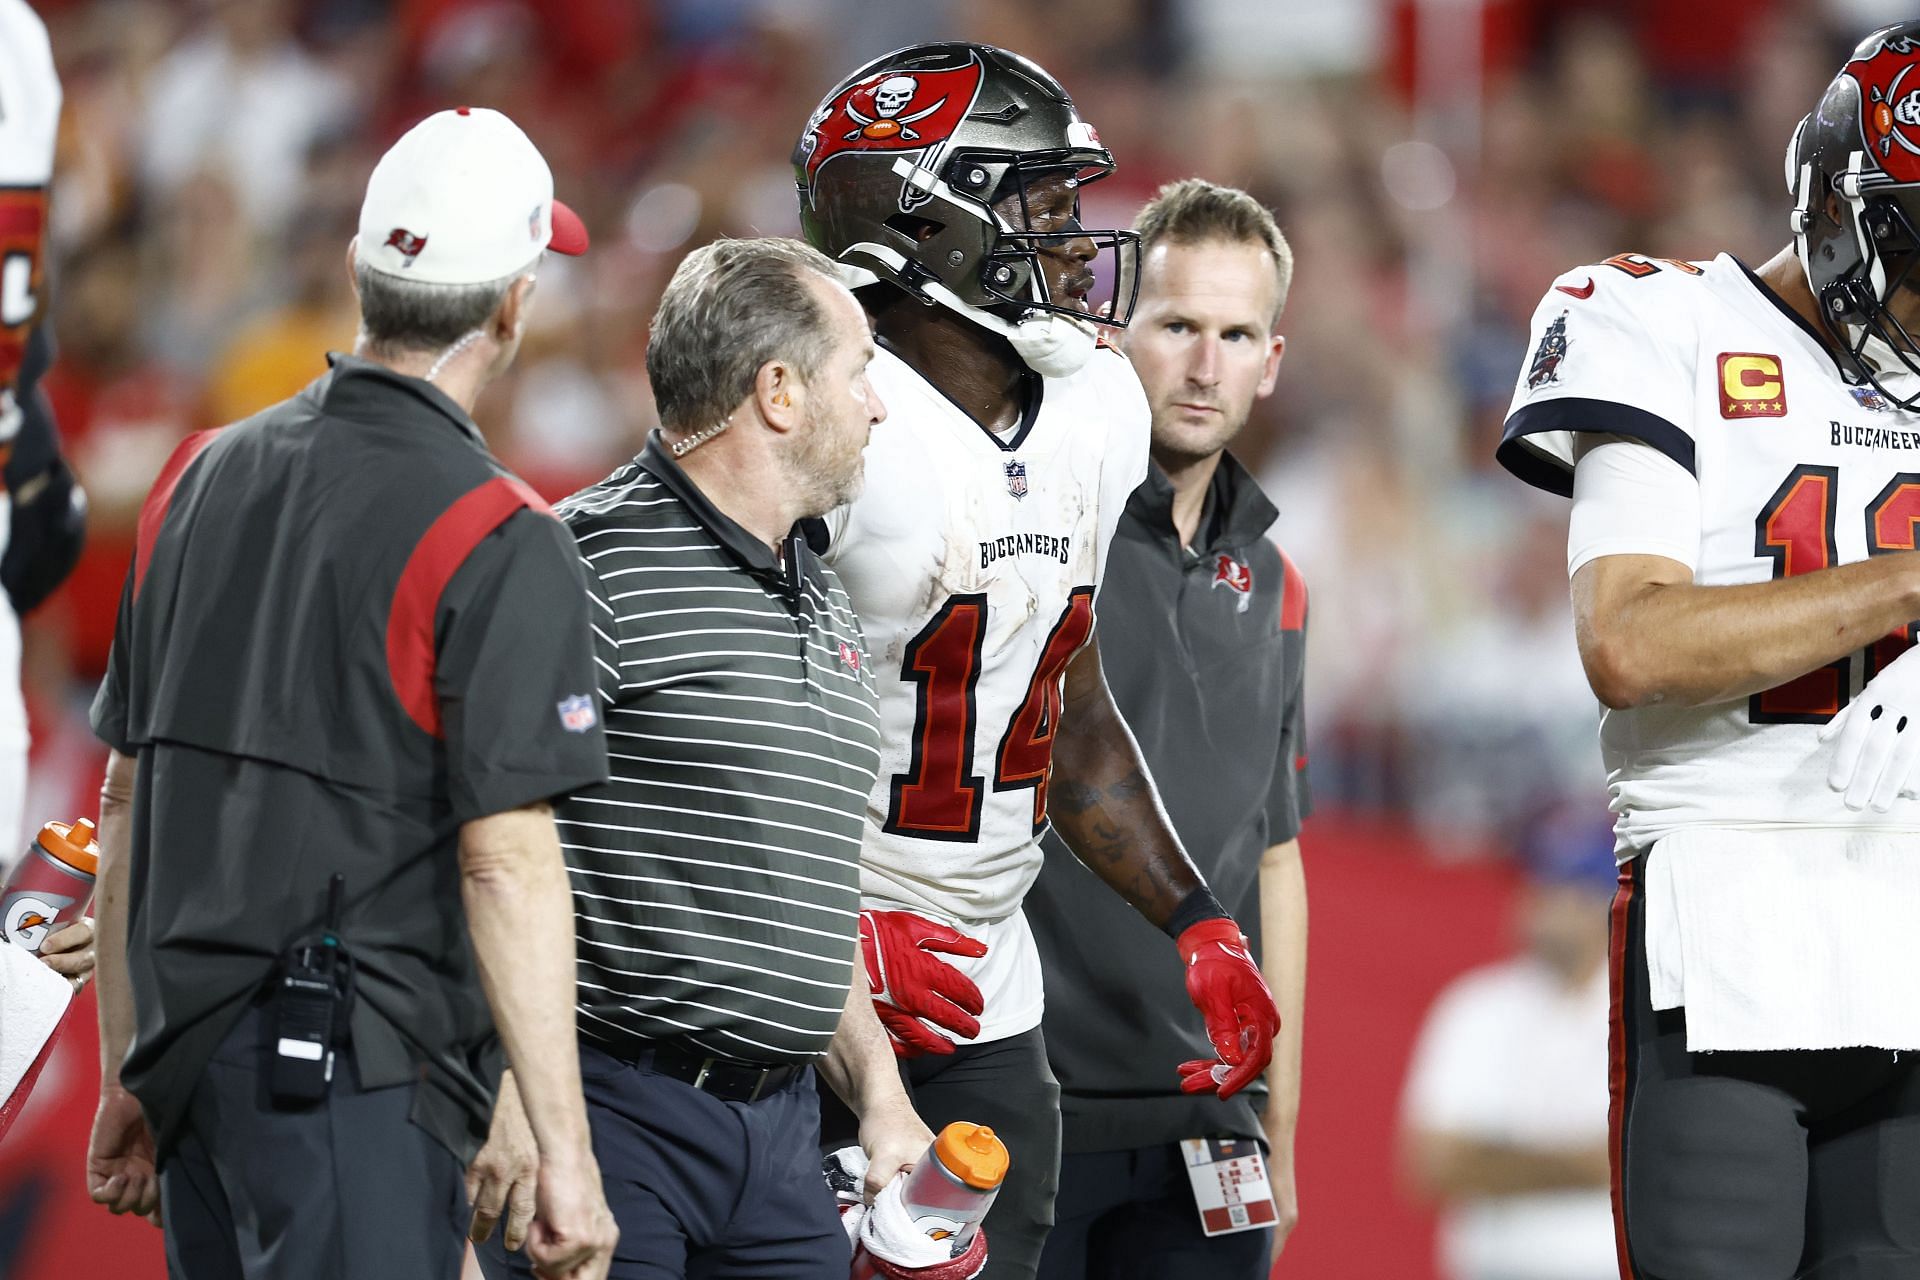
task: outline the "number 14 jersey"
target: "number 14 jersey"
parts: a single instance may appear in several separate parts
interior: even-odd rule
[[[827,555],[859,612],[875,667],[883,740],[880,772],[869,801],[862,865],[862,900],[869,907],[912,910],[964,928],[990,945],[986,961],[957,963],[980,985],[988,1005],[981,1039],[990,1040],[1038,1025],[1040,1010],[1037,956],[1018,907],[1040,870],[1052,742],[1060,717],[1062,672],[1092,633],[1095,599],[1118,518],[1147,470],[1151,420],[1139,381],[1124,358],[1104,347],[1074,376],[1037,380],[1033,404],[1013,431],[999,436],[982,427],[904,361],[882,348],[869,371],[887,413],[867,447],[865,487],[854,503],[828,517],[833,540]]]
[[[1698,479],[1701,521],[1694,581],[1703,585],[1743,584],[1808,573],[1871,555],[1913,550],[1920,521],[1920,422],[1869,386],[1849,386],[1811,327],[1729,254],[1701,263],[1623,255],[1561,276],[1535,311],[1530,358],[1522,369],[1497,457],[1516,476],[1553,493],[1571,495],[1575,434],[1623,437],[1658,449]],[[1854,814],[1826,784],[1829,753],[1816,734],[1880,668],[1913,642],[1911,626],[1795,680],[1745,698],[1701,707],[1657,705],[1602,712],[1601,743],[1620,838],[1634,851],[1682,828],[1762,826],[1920,830],[1920,803],[1900,800],[1889,815]]]

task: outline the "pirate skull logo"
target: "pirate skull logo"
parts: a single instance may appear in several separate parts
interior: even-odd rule
[[[1920,74],[1915,73],[1920,64],[1920,47],[1911,39],[1903,38],[1885,43],[1868,58],[1850,61],[1845,69],[1860,88],[1860,123],[1863,143],[1888,176],[1899,182],[1920,181]]]
[[[905,111],[919,91],[919,82],[913,75],[892,75],[872,89],[875,115],[869,116],[857,109],[850,96],[845,106],[846,115],[859,126],[844,135],[844,142],[864,137],[873,141],[897,136],[908,141],[917,140],[920,134],[910,126],[939,110],[947,102],[944,96],[930,105],[909,114]]]

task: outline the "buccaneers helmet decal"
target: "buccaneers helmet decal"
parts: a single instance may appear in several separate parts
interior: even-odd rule
[[[856,81],[815,111],[800,142],[809,191],[821,167],[833,157],[850,152],[929,152],[947,141],[972,108],[982,83],[983,67],[976,57],[969,56],[963,65],[949,69],[884,70]],[[903,186],[902,208],[925,197],[924,193]]]
[[[1895,182],[1920,182],[1920,57],[1920,49],[1912,38],[1897,38],[1882,43],[1869,58],[1850,60],[1843,72],[1859,85],[1861,140],[1886,172]]]

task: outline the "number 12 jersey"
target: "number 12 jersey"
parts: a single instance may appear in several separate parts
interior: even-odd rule
[[[1623,255],[1561,276],[1534,314],[1531,355],[1520,374],[1498,458],[1513,474],[1543,489],[1570,496],[1577,434],[1629,439],[1659,450],[1697,478],[1701,518],[1694,580],[1701,585],[1745,584],[1812,572],[1879,554],[1914,550],[1920,521],[1920,415],[1908,414],[1873,388],[1847,384],[1815,331],[1739,261],[1725,254],[1705,263]],[[1916,639],[1912,625],[1821,668],[1750,697],[1699,707],[1657,704],[1602,712],[1601,743],[1622,846],[1641,851],[1675,830],[1696,827],[1786,827],[1920,829],[1920,805],[1902,800],[1888,816],[1851,812],[1826,782],[1829,753],[1816,734],[1873,675]]]

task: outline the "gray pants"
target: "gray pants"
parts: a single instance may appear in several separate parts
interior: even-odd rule
[[[348,1054],[339,1061],[328,1099],[300,1110],[275,1108],[265,1089],[264,1013],[251,1009],[214,1054],[192,1100],[183,1136],[159,1171],[169,1280],[456,1280],[461,1270],[467,1214],[463,1169],[452,1153],[408,1120],[415,1085],[360,1090]]]

